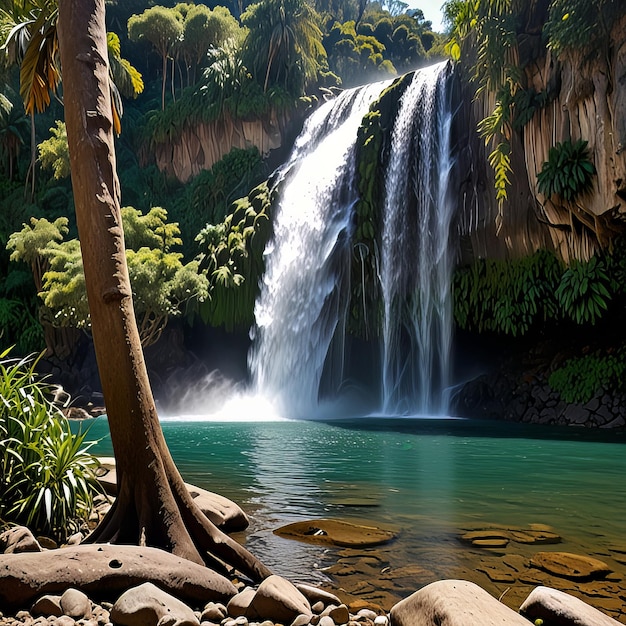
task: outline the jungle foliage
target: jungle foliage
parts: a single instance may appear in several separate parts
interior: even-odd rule
[[[609,354],[598,351],[594,353],[569,359],[551,373],[548,380],[549,384],[553,390],[558,392],[564,401],[570,403],[587,403],[599,393],[624,393],[624,378],[626,374],[626,351],[621,348]]]
[[[87,432],[72,433],[68,421],[53,400],[55,389],[35,374],[37,359],[27,358],[19,359],[11,358],[9,349],[0,354],[0,523],[24,524],[35,532],[62,542],[84,525],[92,508],[94,495],[101,491],[95,476],[100,461],[88,452],[91,444],[86,441]]]
[[[185,186],[184,191],[172,204],[171,216],[179,223],[182,237],[187,244],[183,249],[190,259],[198,253],[198,246],[191,244],[199,232],[208,224],[220,224],[226,217],[231,203],[237,199],[244,196],[267,176],[266,168],[257,147],[246,149],[234,148],[211,168],[200,173]]]
[[[249,328],[253,323],[254,304],[259,291],[259,282],[263,274],[264,267],[263,252],[271,234],[270,211],[273,192],[267,181],[253,189],[248,196],[234,202],[224,221],[215,225],[209,224],[201,230],[196,239],[201,249],[200,266],[209,279],[209,297],[198,308],[203,322],[216,327],[223,326],[228,330]]]
[[[548,251],[542,250],[529,257],[513,260],[480,259],[468,266],[457,270],[454,277],[454,314],[457,325],[464,329],[518,337],[560,322],[573,323],[579,326],[594,326],[609,312],[612,301],[620,301],[625,290],[619,277],[623,273],[624,257],[620,246],[612,255],[596,255],[586,262],[576,260],[567,267]]]
[[[183,255],[171,249],[181,244],[178,225],[167,221],[167,211],[155,206],[145,215],[130,206],[122,209],[128,267],[133,290],[134,306],[143,346],[149,345],[157,340],[170,317],[181,315],[190,300],[204,300],[207,295],[207,280],[199,271],[197,261],[182,263]],[[30,265],[39,295],[43,302],[40,313],[55,326],[88,329],[90,322],[80,247],[77,239],[62,241],[67,231],[68,218],[58,218],[53,224],[45,219],[32,218],[30,225],[24,225],[22,230],[11,235],[8,246],[13,261],[24,261]]]
[[[558,196],[565,201],[572,202],[591,189],[593,178],[596,172],[594,165],[591,161],[586,141],[580,140],[574,142],[569,141],[558,143],[549,150],[548,160],[543,165],[537,177],[539,191],[547,197]]]

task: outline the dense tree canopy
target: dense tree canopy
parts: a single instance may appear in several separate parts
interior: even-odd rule
[[[235,153],[185,188],[158,172],[150,162],[150,146],[164,137],[175,138],[186,123],[199,124],[226,116],[248,120],[266,116],[274,109],[285,113],[319,95],[319,88],[338,85],[349,86],[367,80],[385,78],[426,62],[433,35],[420,12],[404,12],[401,3],[383,5],[362,0],[308,3],[297,0],[263,0],[258,3],[241,2],[218,5],[170,0],[158,2],[106,0],[107,42],[114,121],[123,197],[145,215],[155,206],[164,206],[185,233],[184,266],[202,251],[193,240],[209,223],[216,225],[229,216],[229,203],[244,195],[268,173],[262,155]],[[58,51],[56,0],[0,2],[0,24],[7,63],[20,68],[22,74],[2,69],[0,93],[0,172],[7,181],[0,214],[0,233],[4,244],[33,217],[54,224],[59,217],[67,218],[70,242],[76,234],[63,107],[62,77]],[[9,251],[0,252],[0,313],[7,343],[28,336],[28,345],[37,349],[43,335],[37,329],[38,292],[50,259],[44,259],[35,284],[19,263],[9,263]],[[39,174],[30,178],[31,203],[22,202],[20,188],[28,171]],[[235,162],[245,169],[246,176],[221,174],[232,170]],[[21,147],[30,143],[32,160]],[[209,194],[199,196],[211,180]],[[242,319],[249,319],[249,312],[242,312]]]

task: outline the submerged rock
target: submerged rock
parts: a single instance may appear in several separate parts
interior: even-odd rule
[[[603,578],[613,570],[604,562],[592,557],[564,552],[539,552],[532,557],[530,562],[532,566],[539,568],[553,575],[573,579],[596,579]]]
[[[503,548],[507,546],[509,542],[532,545],[537,544],[556,544],[562,541],[560,536],[547,527],[535,524],[527,528],[486,528],[473,530],[465,532],[461,537],[462,540],[471,543],[474,547],[489,548]]]
[[[393,531],[374,526],[356,524],[334,519],[320,519],[289,524],[274,531],[276,535],[286,538],[299,540],[310,543],[326,544],[344,547],[359,547],[376,546],[388,543],[394,540],[397,534]]]

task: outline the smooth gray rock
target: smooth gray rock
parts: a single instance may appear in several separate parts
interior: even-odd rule
[[[89,619],[92,615],[92,609],[91,602],[87,595],[81,591],[74,588],[68,588],[62,595],[60,599],[60,604],[63,614],[67,615],[75,619]]]
[[[31,608],[30,612],[32,616],[37,616],[41,615],[46,616],[60,616],[64,613],[61,607],[61,596],[55,595],[44,595],[35,602]]]
[[[620,626],[619,622],[579,599],[569,594],[549,587],[539,586],[534,589],[520,607],[520,613],[532,621],[541,618],[547,624],[558,626]]]
[[[227,614],[231,617],[236,617],[246,615],[247,612],[256,592],[252,587],[246,587],[231,598],[227,606]]]
[[[526,619],[500,602],[476,584],[463,580],[441,580],[428,585],[396,604],[390,611],[391,626],[530,626]]]
[[[159,549],[146,547],[103,545],[94,544],[66,547],[53,551],[0,555],[0,610],[15,609],[30,605],[39,595],[61,593],[71,587],[81,590],[94,599],[114,596],[143,582],[151,582],[182,600],[202,605],[209,601],[227,601],[238,591],[228,579],[205,567]]]
[[[123,593],[112,608],[110,614],[112,622],[121,626],[199,626],[199,622],[191,608],[176,598],[163,591],[151,583],[144,583]]]
[[[209,602],[204,608],[201,614],[201,621],[207,621],[215,623],[221,622],[227,615],[227,611],[226,606],[220,603]]]
[[[312,615],[311,607],[308,600],[292,583],[277,575],[272,575],[263,581],[259,586],[246,613],[250,619],[268,619],[285,624],[290,624],[299,614]]]
[[[42,552],[42,547],[29,529],[23,526],[17,526],[7,530],[0,534],[0,549],[6,554],[15,554],[27,552]]]
[[[290,625],[291,626],[306,626],[310,623],[311,615],[299,614],[293,621]]]
[[[350,614],[348,609],[345,604],[341,604],[338,606],[334,607],[329,610],[327,614],[332,618],[335,624],[347,624],[350,619]]]
[[[376,612],[370,609],[366,608],[363,608],[358,611],[357,616],[357,620],[365,619],[373,621],[375,620],[377,616]]]
[[[310,603],[315,603],[319,601],[323,602],[324,607],[333,604],[337,606],[341,604],[340,599],[335,595],[327,591],[311,585],[300,583],[296,583],[295,585],[298,590],[308,599]]]

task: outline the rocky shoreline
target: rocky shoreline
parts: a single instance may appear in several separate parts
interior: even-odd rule
[[[358,599],[342,600],[340,587],[336,593],[305,583],[294,583],[274,574],[255,587],[233,575],[230,582],[211,571],[157,549],[128,546],[70,546],[45,552],[26,528],[14,528],[0,535],[4,551],[0,560],[0,626],[388,626],[487,626],[499,624],[579,626],[619,626],[619,622],[571,594],[543,585],[536,586],[515,611],[473,582],[465,580],[441,580],[428,584],[393,605],[389,611]],[[577,573],[586,579],[609,572],[601,562],[557,553],[543,553],[541,568]],[[466,534],[465,540],[481,547],[509,541],[512,534],[484,531]],[[528,536],[553,542],[556,538],[543,529],[530,529]],[[50,567],[58,572],[58,577],[49,577]],[[198,578],[195,569],[206,572]],[[35,571],[37,562],[43,565]],[[43,554],[51,556],[42,561]]]
[[[151,582],[127,585],[107,600],[95,600],[81,589],[68,585],[57,593],[36,594],[36,599],[24,608],[9,614],[0,612],[0,626],[333,626],[494,626],[498,624],[516,625],[603,626],[619,626],[619,622],[571,595],[545,586],[537,586],[515,612],[476,584],[465,580],[440,580],[425,586],[393,606],[389,612],[359,602],[345,603],[335,594],[307,584],[293,584],[282,577],[272,575],[255,588],[235,579],[231,596],[220,601],[209,585],[190,602],[188,590],[178,587],[178,594],[165,582],[158,586]],[[15,562],[21,556],[18,551],[0,556],[0,608],[10,600],[12,593],[27,587],[34,591],[32,583],[24,577],[16,585]],[[104,575],[96,595],[100,599],[111,582]],[[86,559],[77,561],[74,566],[89,568],[92,561]],[[124,558],[114,561],[117,570],[124,570]],[[59,552],[50,551],[51,558],[59,557]]]

